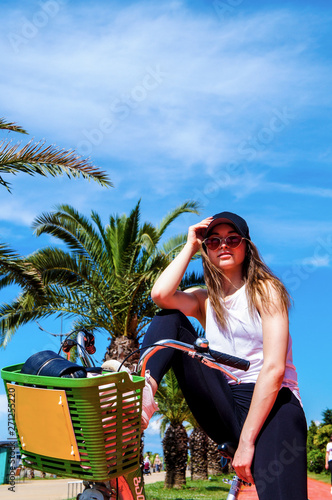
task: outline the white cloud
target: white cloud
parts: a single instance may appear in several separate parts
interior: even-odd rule
[[[288,105],[294,114],[306,113],[306,104],[320,101],[320,76],[324,71],[327,78],[332,78],[322,64],[308,59],[304,33],[314,29],[314,18],[285,9],[234,17],[222,24],[211,7],[209,15],[186,10],[182,3],[139,3],[110,9],[106,6],[65,4],[50,21],[45,30],[41,29],[16,51],[12,51],[7,35],[14,30],[22,30],[17,11],[12,14],[3,28],[5,38],[2,44],[4,75],[16,74],[15,81],[8,86],[8,76],[3,81],[0,92],[10,104],[10,114],[34,133],[46,131],[48,137],[62,140],[65,135],[68,143],[92,154],[106,154],[116,159],[153,163],[155,158],[162,156],[189,166],[200,164],[205,166],[223,164],[231,159],[238,145],[251,131],[264,125],[275,109]],[[295,36],[278,44],[280,37],[291,29]],[[34,10],[25,17],[33,20]],[[111,121],[115,126],[111,132]]]
[[[160,426],[161,422],[159,416],[158,418],[154,418],[150,420],[149,425],[145,432],[146,435],[149,436],[157,435],[160,436]]]
[[[9,221],[14,224],[18,224],[26,226],[30,226],[34,218],[34,214],[31,210],[26,204],[26,200],[23,199],[19,200],[11,198],[7,201],[1,200],[0,203],[0,220],[5,221]]]
[[[114,4],[111,9],[107,3],[96,4],[61,2],[57,15],[51,16],[47,25],[15,50],[8,39],[10,33],[21,33],[26,19],[32,21],[41,4],[30,6],[20,2],[3,16],[3,37],[0,44],[4,77],[0,86],[3,114],[25,126],[33,135],[64,147],[75,147],[88,154],[97,165],[102,161],[117,189],[104,192],[93,183],[68,183],[65,179],[13,178],[13,196],[9,200],[5,195],[0,201],[0,219],[12,224],[29,226],[36,216],[60,203],[68,203],[88,214],[92,208],[101,212],[111,204],[107,214],[125,210],[133,199],[148,195],[151,205],[166,199],[198,198],[207,207],[222,199],[237,204],[245,204],[249,196],[261,197],[268,192],[330,200],[332,190],[318,179],[315,186],[284,181],[282,167],[301,161],[306,152],[287,147],[275,151],[275,146],[291,136],[293,127],[332,102],[325,89],[332,75],[323,58],[312,58],[313,42],[322,30],[322,19],[314,13],[287,9],[266,9],[249,14],[240,8],[223,23],[212,8],[204,13],[187,8],[183,2]],[[290,234],[295,230],[298,238],[309,241],[307,230],[314,238],[320,232],[312,227],[300,228],[296,217],[285,216],[282,223],[267,224],[262,216],[267,235]],[[268,177],[271,171],[275,174],[272,182]],[[325,156],[316,160],[326,164]]]
[[[302,249],[321,247],[323,250],[327,250],[331,247],[332,227],[332,222],[324,220],[318,220],[313,216],[311,219],[303,217],[289,214],[289,207],[281,207],[276,212],[274,216],[261,214],[253,215],[252,224],[255,228],[256,235],[260,237],[264,236],[267,241],[271,241],[276,245],[282,245],[290,250],[293,247],[297,248],[297,253]]]
[[[332,189],[328,188],[309,186],[302,187],[300,186],[275,182],[269,182],[271,183],[265,182],[261,187],[261,189],[272,191],[278,191],[282,192],[302,195],[307,196],[312,196],[324,198],[332,198]]]
[[[309,266],[312,268],[314,268],[329,267],[331,262],[331,254],[329,255],[325,254],[327,255],[325,255],[321,257],[316,257],[314,256],[303,259],[302,264],[305,266]]]

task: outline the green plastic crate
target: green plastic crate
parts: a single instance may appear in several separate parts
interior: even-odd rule
[[[22,363],[1,369],[1,375],[5,384],[9,404],[14,401],[9,396],[7,384],[15,384],[11,388],[11,395],[17,386],[30,387],[28,391],[24,388],[24,393],[31,394],[31,389],[38,388],[50,391],[65,391],[71,421],[79,453],[79,459],[73,460],[63,460],[50,455],[40,454],[30,451],[26,445],[22,442],[15,422],[17,438],[25,466],[60,476],[77,478],[89,481],[105,481],[128,473],[138,468],[140,463],[141,416],[142,402],[142,392],[145,382],[144,378],[136,376],[131,380],[127,372],[109,373],[89,378],[74,379],[28,375],[21,373]],[[41,412],[40,407],[35,407],[32,411]],[[57,439],[62,440],[61,431]],[[12,413],[15,421],[15,409]]]

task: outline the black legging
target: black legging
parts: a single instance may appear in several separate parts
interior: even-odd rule
[[[328,467],[331,474],[331,488],[332,486],[332,460],[331,460],[329,461],[328,462]]]
[[[252,469],[256,487],[260,500],[307,500],[306,449],[307,426],[303,410],[298,400],[288,388],[282,388],[272,409],[255,443],[255,453]],[[220,444],[227,441],[238,442],[242,427],[250,406],[254,384],[229,385],[224,375],[219,371],[209,368],[193,359],[186,354],[172,349],[160,349],[147,363],[147,368],[158,384],[171,366],[173,369],[185,398],[197,422],[216,443]],[[164,310],[156,315],[144,337],[143,347],[163,339],[172,339],[192,344],[197,337],[197,333],[187,317],[177,310]]]

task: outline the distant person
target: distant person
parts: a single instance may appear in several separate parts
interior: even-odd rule
[[[328,470],[330,470],[331,476],[331,496],[332,494],[332,435],[330,436],[330,440],[327,444],[326,451],[326,459],[325,468]]]
[[[144,471],[144,474],[151,474],[150,468],[151,466],[150,458],[148,454],[144,459],[144,463],[143,467]]]
[[[157,453],[154,461],[154,465],[156,472],[160,472],[162,463],[158,454]]]

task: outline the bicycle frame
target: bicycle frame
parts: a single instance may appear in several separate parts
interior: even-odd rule
[[[172,348],[184,352],[194,359],[202,363],[211,368],[216,369],[222,372],[228,376],[239,384],[242,381],[237,377],[235,376],[221,364],[215,361],[213,357],[209,355],[208,351],[202,351],[199,346],[192,345],[181,342],[174,340],[169,339],[165,339],[157,342],[152,346],[146,349],[146,350],[141,356],[140,361],[138,367],[138,372],[140,372],[142,376],[145,376],[146,366],[148,360],[159,350],[165,348]]]

